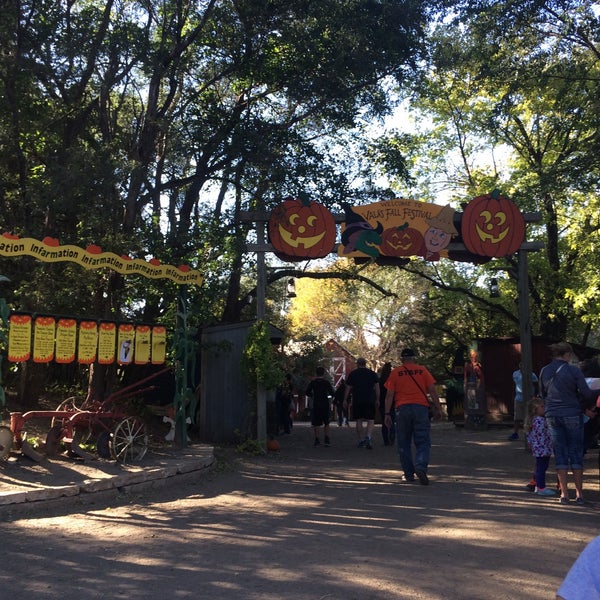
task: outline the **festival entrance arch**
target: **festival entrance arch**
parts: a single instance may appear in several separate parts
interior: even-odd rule
[[[524,395],[532,396],[531,326],[529,317],[527,252],[540,250],[544,245],[540,242],[528,242],[525,238],[527,224],[541,221],[541,213],[522,213],[512,200],[502,195],[498,189],[489,193],[473,198],[466,206],[463,213],[456,211],[451,207],[400,198],[360,206],[342,205],[344,214],[331,214],[324,206],[308,200],[303,194],[297,199],[287,198],[269,214],[256,212],[244,214],[243,220],[256,221],[257,243],[246,247],[250,251],[257,251],[257,318],[264,321],[264,309],[266,278],[265,252],[274,252],[281,260],[296,261],[325,256],[332,252],[362,262],[371,261],[383,265],[404,264],[410,256],[419,256],[428,261],[436,261],[442,258],[481,265],[495,258],[517,254],[518,262],[517,283]],[[263,398],[258,407],[258,425],[259,439],[266,438],[266,411]],[[341,243],[337,246],[324,244],[323,240],[336,239],[335,224],[341,225]],[[269,238],[265,235],[267,222]],[[314,252],[318,242],[319,252]]]

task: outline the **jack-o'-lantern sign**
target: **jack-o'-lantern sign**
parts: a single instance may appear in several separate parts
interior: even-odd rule
[[[412,256],[418,254],[423,244],[423,236],[418,230],[410,227],[409,228],[406,223],[402,226],[394,228],[389,228],[383,231],[381,235],[382,240],[380,244],[381,253],[387,256]]]
[[[467,204],[462,217],[461,231],[464,244],[467,249],[474,254],[492,257],[500,257],[512,254],[518,250],[525,238],[525,221],[517,206],[511,200],[500,195],[499,190],[495,190],[490,194],[476,197]]]
[[[336,236],[336,229],[334,217],[326,207],[305,197],[296,198],[288,197],[271,212],[268,224],[269,239],[277,256],[283,260],[292,261],[325,257],[332,251]]]

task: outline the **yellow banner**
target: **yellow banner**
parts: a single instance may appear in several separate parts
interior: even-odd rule
[[[97,331],[97,323],[94,321],[81,321],[79,328],[79,337],[78,362],[82,364],[90,364],[95,362],[96,358],[98,334]]]
[[[118,359],[118,363],[122,365],[126,365],[133,362],[135,330],[132,324],[121,324],[118,329],[118,346],[119,350]]]
[[[20,362],[29,360],[31,352],[31,342],[32,320],[31,315],[15,315],[10,315],[9,322],[9,345],[8,354],[9,361],[16,362]]]
[[[94,245],[90,245],[85,249],[72,245],[61,245],[57,239],[47,237],[41,242],[32,238],[20,238],[9,233],[5,233],[0,236],[0,256],[11,257],[27,255],[44,262],[61,262],[65,261],[77,263],[87,269],[107,268],[125,275],[139,275],[153,279],[169,279],[179,284],[193,284],[200,285],[203,279],[200,272],[192,269],[186,265],[173,266],[161,264],[157,259],[152,259],[148,262],[123,255],[119,256],[110,252],[103,252],[101,247]]]
[[[99,327],[98,346],[98,364],[111,364],[115,361],[116,335],[117,327],[115,323],[109,322],[102,322]]]
[[[135,364],[147,364],[150,360],[150,346],[151,330],[148,325],[140,325],[136,327],[135,334]]]
[[[44,317],[40,316],[35,318],[34,327],[33,361],[37,363],[46,363],[51,362],[54,358],[55,330],[55,319],[52,317]]]
[[[152,329],[152,364],[157,365],[165,363],[166,357],[166,328],[163,326],[154,326]]]
[[[56,363],[65,364],[75,361],[77,324],[75,319],[62,318],[58,320],[56,332],[56,354],[55,359]]]

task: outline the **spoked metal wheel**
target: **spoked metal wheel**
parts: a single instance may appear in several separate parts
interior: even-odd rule
[[[140,419],[133,417],[128,417],[118,423],[113,432],[111,442],[111,452],[114,459],[122,463],[133,462],[140,461],[146,454],[148,447],[148,437],[144,423]]]
[[[4,461],[8,459],[12,448],[14,439],[13,434],[10,428],[5,426],[0,426],[0,461]]]
[[[73,396],[66,399],[59,404],[55,410],[55,411],[60,412],[68,411],[71,412],[78,412],[83,409],[81,407],[85,400],[75,396]],[[64,418],[53,417],[51,423],[51,428],[58,424],[64,424]]]

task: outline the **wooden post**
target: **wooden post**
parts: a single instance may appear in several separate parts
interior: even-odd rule
[[[523,250],[518,250],[518,278],[517,282],[521,351],[521,366],[522,380],[523,402],[528,403],[533,395],[532,368],[532,348],[531,327],[529,307],[528,274],[528,264],[527,251]]]
[[[265,321],[265,316],[266,275],[265,250],[257,250],[257,317],[258,321]],[[267,431],[266,390],[261,382],[257,382],[257,440],[259,444],[264,444],[266,450]],[[257,241],[259,246],[266,244],[265,231],[265,221],[257,221],[256,225]]]

